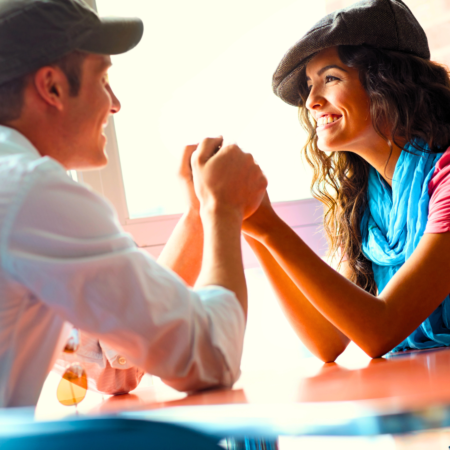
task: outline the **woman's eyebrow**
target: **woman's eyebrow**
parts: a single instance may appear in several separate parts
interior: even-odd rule
[[[338,69],[345,72],[349,72],[348,71],[341,67],[337,65],[328,65],[319,70],[317,73],[318,76],[322,75],[326,70],[333,68]],[[311,80],[311,78],[307,76],[306,79],[307,80]]]

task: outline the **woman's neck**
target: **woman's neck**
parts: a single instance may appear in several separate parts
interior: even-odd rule
[[[392,187],[392,180],[397,162],[403,149],[395,144],[392,147],[392,153],[388,144],[384,141],[382,144],[375,147],[369,147],[362,151],[355,152],[365,160],[378,171],[385,181]],[[407,143],[405,141],[400,140],[400,144],[403,146]]]

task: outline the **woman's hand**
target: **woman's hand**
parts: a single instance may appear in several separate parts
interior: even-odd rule
[[[274,219],[278,217],[275,212],[271,204],[267,191],[266,192],[263,199],[258,209],[249,217],[243,221],[242,230],[243,233],[259,241],[260,241],[264,234],[268,232]]]
[[[199,145],[197,144],[193,145],[187,145],[184,149],[180,165],[178,172],[178,176],[184,190],[188,204],[189,212],[199,214],[200,207],[200,203],[196,195],[193,182],[193,177],[191,163],[191,159],[192,155]]]

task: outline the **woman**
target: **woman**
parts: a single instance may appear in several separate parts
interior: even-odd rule
[[[361,2],[331,14],[321,21],[285,55],[274,75],[274,92],[285,101],[299,107],[301,122],[309,133],[309,139],[304,150],[307,160],[314,169],[313,194],[325,204],[325,230],[329,238],[331,254],[339,260],[337,272],[313,252],[276,214],[267,197],[256,213],[245,221],[243,230],[277,293],[288,318],[300,338],[314,354],[326,362],[334,361],[352,340],[373,358],[388,352],[450,345],[450,190],[450,103],[450,80],[445,68],[430,61],[427,41],[423,30],[407,7],[398,0],[376,0]]]

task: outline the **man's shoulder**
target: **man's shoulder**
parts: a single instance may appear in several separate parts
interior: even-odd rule
[[[30,183],[44,178],[52,177],[59,178],[66,175],[64,168],[59,163],[52,159],[47,157],[37,157],[26,153],[9,151],[3,151],[0,145],[0,191],[2,187],[11,187],[12,185]]]
[[[86,186],[71,179],[63,166],[53,159],[48,157],[35,157],[29,154],[19,153],[2,154],[0,147],[0,217],[21,217],[27,222],[37,222],[45,216],[61,223],[76,223],[79,228],[82,221],[90,224],[103,222],[110,223],[114,231],[118,228],[114,210],[105,200]]]

